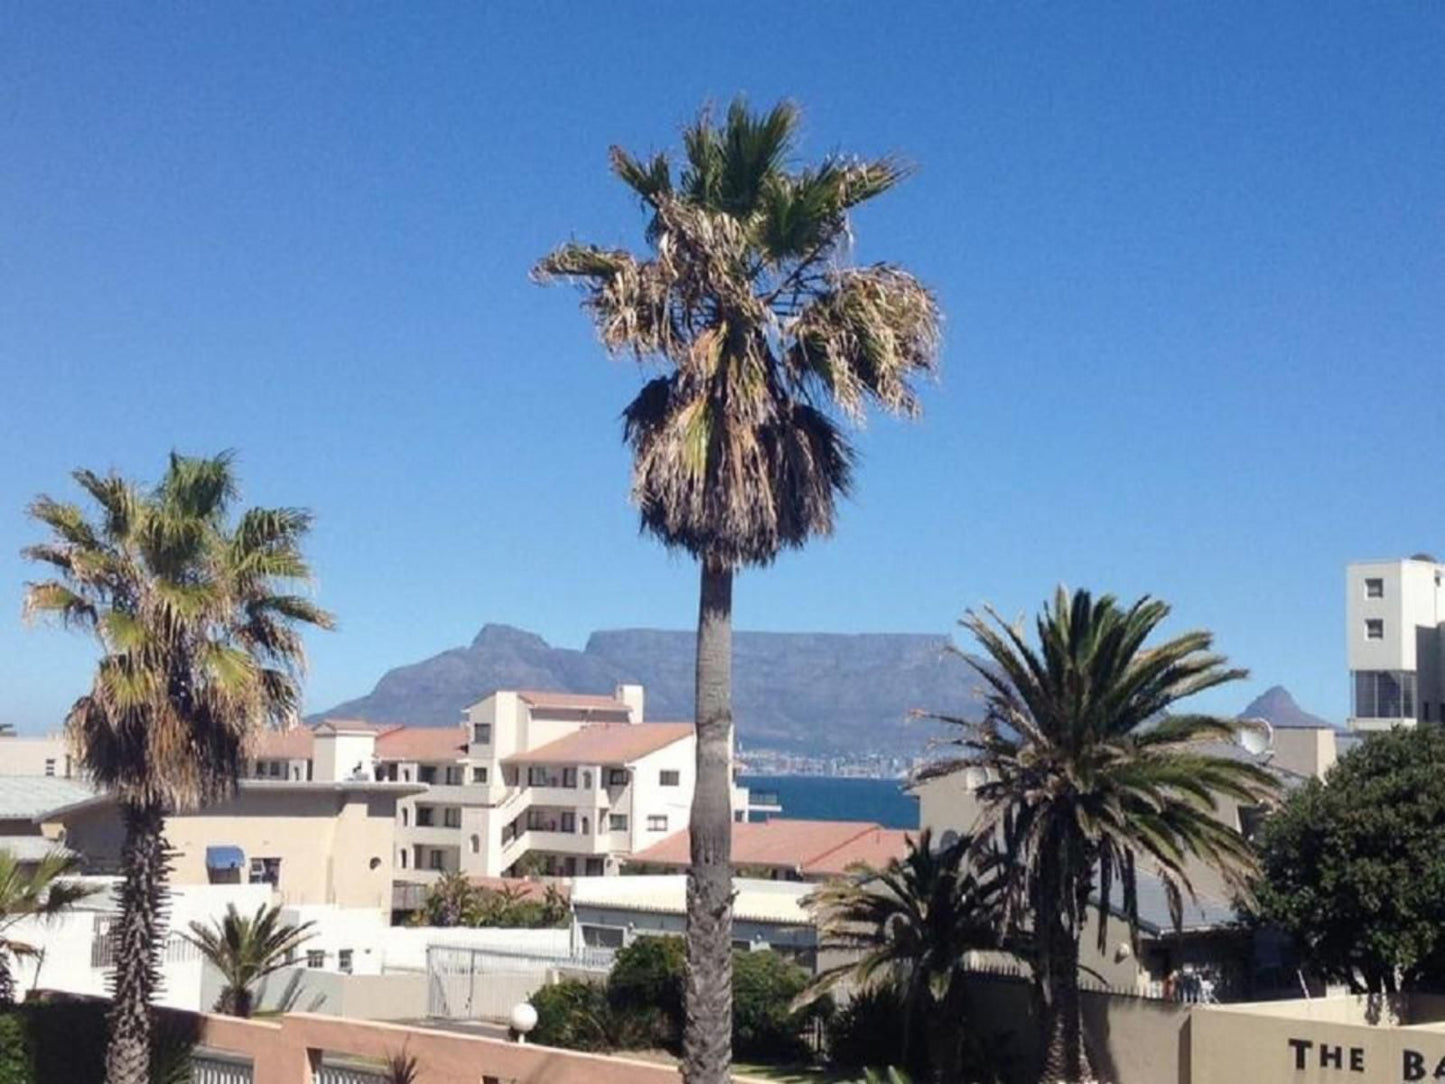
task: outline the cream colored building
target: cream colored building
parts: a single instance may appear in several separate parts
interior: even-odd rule
[[[172,880],[177,885],[231,884],[244,883],[269,885],[282,904],[293,906],[322,904],[387,911],[391,910],[397,802],[420,791],[420,787],[370,781],[325,782],[247,780],[232,799],[196,811],[166,817],[165,836],[174,853]],[[124,829],[113,797],[102,793],[45,813],[43,828],[83,857],[87,873],[118,873]]]
[[[1426,722],[1445,722],[1445,566],[1425,554],[1410,559],[1352,563],[1347,570],[1346,627],[1352,698],[1349,724],[1354,730],[1369,731]]]
[[[494,877],[529,867],[559,876],[615,874],[625,858],[688,826],[695,770],[695,733],[692,724],[644,722],[645,695],[641,686],[620,685],[611,696],[501,689],[466,709],[458,728],[402,727],[330,719],[313,728],[266,736],[252,769],[256,778],[327,780],[357,776],[424,787],[398,806],[395,863],[399,880],[426,883],[450,871]],[[734,787],[734,816],[746,816],[748,790]]]
[[[64,736],[60,734],[49,734],[41,736],[22,736],[8,731],[0,731],[0,776],[17,776],[73,778],[78,774]]]

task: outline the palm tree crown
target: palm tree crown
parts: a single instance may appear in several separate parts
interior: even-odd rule
[[[0,849],[0,1007],[11,1004],[15,997],[14,978],[11,968],[12,960],[34,956],[39,952],[32,945],[9,936],[9,932],[20,922],[33,919],[46,920],[60,915],[90,894],[92,889],[64,878],[78,872],[79,862],[76,857],[57,851],[46,855],[34,863],[22,863],[11,851]]]
[[[990,609],[962,621],[986,651],[984,663],[968,660],[986,685],[982,720],[935,716],[964,729],[960,756],[931,767],[928,777],[981,767],[987,780],[976,789],[982,809],[974,846],[1000,845],[1007,860],[1007,900],[1011,916],[1026,912],[1034,940],[1036,980],[1043,998],[1052,1059],[1049,1080],[1079,1080],[1087,1073],[1077,1014],[1078,943],[1091,898],[1112,902],[1119,886],[1124,917],[1137,938],[1137,878],[1140,862],[1161,878],[1177,923],[1185,894],[1193,895],[1190,861],[1204,861],[1242,891],[1255,863],[1246,839],[1216,816],[1221,796],[1251,805],[1269,800],[1278,790],[1273,776],[1253,763],[1225,755],[1217,743],[1231,741],[1238,725],[1230,720],[1169,710],[1184,698],[1245,676],[1211,651],[1212,637],[1205,631],[1188,632],[1151,648],[1145,642],[1170,612],[1166,603],[1145,597],[1126,609],[1113,598],[1060,590],[1036,621],[1037,648]],[[1110,907],[1100,907],[1099,944],[1104,947]]]
[[[299,700],[298,679],[304,656],[297,624],[331,628],[332,617],[283,585],[307,581],[310,573],[299,547],[312,518],[303,510],[253,508],[230,524],[227,517],[237,492],[229,454],[194,459],[173,454],[163,481],[149,493],[119,477],[78,470],[73,476],[98,507],[93,520],[79,506],[42,495],[28,512],[51,531],[52,540],[26,548],[24,556],[52,567],[55,577],[27,586],[26,613],[57,616],[66,624],[94,633],[103,651],[90,693],[78,700],[67,717],[67,731],[90,778],[125,801],[169,809],[186,809],[226,794],[239,776],[248,744],[265,723],[284,726],[295,720]]]
[[[563,245],[537,264],[535,278],[577,282],[606,347],[665,366],[624,411],[625,434],[634,451],[633,493],[645,526],[669,545],[730,566],[768,562],[784,547],[801,546],[811,535],[831,533],[836,495],[848,491],[854,455],[836,419],[861,420],[867,402],[910,416],[919,409],[910,379],[935,369],[939,319],[932,295],[911,276],[895,266],[844,267],[851,209],[892,188],[906,172],[891,158],[866,162],[830,156],[811,169],[791,167],[800,113],[786,102],[759,116],[738,99],[718,126],[706,110],[684,133],[686,160],[679,172],[665,153],[643,162],[618,147],[611,151],[613,170],[649,210],[649,257],[577,243]]]
[[[244,1017],[251,1016],[255,983],[289,964],[297,949],[312,937],[312,921],[297,926],[281,922],[281,907],[261,905],[252,917],[241,916],[234,904],[229,904],[223,918],[210,924],[192,921],[188,938],[223,975],[224,985],[215,1008],[217,1012]]]

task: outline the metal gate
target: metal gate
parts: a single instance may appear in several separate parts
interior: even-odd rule
[[[247,1059],[222,1053],[201,1050],[191,1053],[190,1084],[253,1084],[254,1074],[252,1063]]]

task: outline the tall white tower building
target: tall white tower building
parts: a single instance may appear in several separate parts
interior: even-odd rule
[[[1428,723],[1445,723],[1445,566],[1430,556],[1422,554],[1403,560],[1352,563],[1347,570],[1347,636],[1352,698],[1349,726],[1355,730],[1366,731]]]

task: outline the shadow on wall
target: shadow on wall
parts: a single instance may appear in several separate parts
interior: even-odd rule
[[[1156,1084],[1173,1081],[1190,1084],[1189,1005],[1086,991],[1081,993],[1087,1048],[1099,1078],[1112,1084]],[[1037,1080],[1041,1065],[1041,1035],[1029,982],[1023,978],[975,973],[965,978],[972,1021],[982,1033],[992,1036],[1004,1047],[1014,1084],[1030,1084]]]

